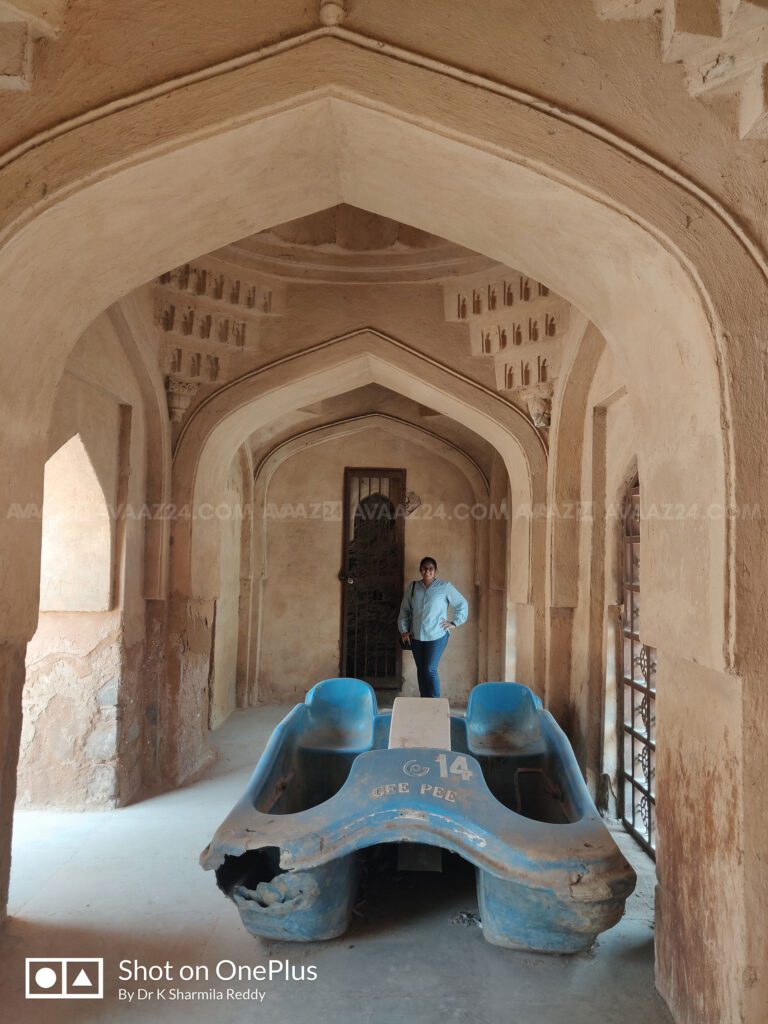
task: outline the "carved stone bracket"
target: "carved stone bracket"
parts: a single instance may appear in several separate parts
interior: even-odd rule
[[[470,351],[474,356],[493,358],[498,391],[507,393],[527,406],[532,421],[545,439],[551,422],[553,387],[559,373],[563,338],[568,328],[571,309],[570,304],[547,287],[510,268],[498,268],[491,274],[480,274],[452,280],[444,285],[444,305],[446,321],[466,324],[469,330]]]
[[[522,390],[521,395],[525,401],[530,415],[535,427],[542,431],[546,431],[550,428],[553,390],[551,385],[536,385]]]
[[[166,380],[166,390],[169,414],[172,423],[181,423],[186,412],[199,389],[199,383],[179,379],[169,375]]]

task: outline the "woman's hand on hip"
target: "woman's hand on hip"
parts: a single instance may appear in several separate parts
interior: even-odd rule
[[[447,632],[455,628],[455,624],[448,620],[444,619],[440,621],[440,626]]]

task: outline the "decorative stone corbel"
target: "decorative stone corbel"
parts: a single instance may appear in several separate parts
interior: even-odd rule
[[[330,27],[340,25],[343,21],[346,14],[345,6],[346,0],[320,0],[319,15],[320,21],[323,26]]]
[[[524,397],[534,426],[541,431],[548,431],[551,424],[551,414],[553,389],[551,384],[541,384],[524,390]]]
[[[169,375],[166,381],[166,389],[169,415],[172,423],[181,423],[186,412],[199,389],[199,383],[182,380]]]

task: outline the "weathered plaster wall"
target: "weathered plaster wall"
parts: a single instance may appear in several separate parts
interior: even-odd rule
[[[252,450],[247,443],[238,450],[241,494],[241,521],[239,525],[239,586],[236,670],[236,704],[240,707],[248,707],[252,702],[253,679],[256,653],[256,636],[253,628],[254,610],[254,595],[256,588],[254,568],[254,463]]]
[[[111,401],[131,410],[130,422],[121,424],[121,444],[127,444],[127,449],[119,455],[113,469],[118,508],[124,507],[121,526],[124,550],[117,553],[116,578],[116,597],[123,606],[127,643],[144,642],[144,544],[147,514],[144,504],[146,491],[148,412],[136,372],[108,315],[102,314],[83,333],[70,355],[66,367],[67,373],[109,397]],[[51,437],[60,436],[59,414],[54,412],[50,428]],[[78,407],[76,423],[82,423],[85,410]],[[70,415],[61,408],[61,417]],[[71,419],[69,429],[74,431]]]
[[[41,614],[39,627],[27,650],[27,674],[23,697],[23,723],[18,775],[18,802],[22,806],[73,808],[113,807],[118,803],[120,792],[118,772],[119,691],[123,672],[122,617],[119,610],[101,613],[51,612]]]
[[[415,443],[379,430],[360,436],[320,445],[307,452],[297,454],[277,468],[267,492],[267,508],[305,508],[308,517],[267,519],[267,572],[263,590],[259,687],[260,699],[286,701],[302,698],[308,688],[320,679],[339,675],[339,644],[341,613],[341,585],[338,578],[342,555],[342,522],[337,518],[309,518],[312,504],[343,501],[344,466],[405,468],[407,489],[415,491],[434,512],[429,517],[415,513],[405,521],[405,580],[418,578],[418,561],[427,553],[437,559],[441,577],[452,580],[470,602],[470,621],[453,635],[440,668],[444,693],[453,701],[462,702],[477,679],[477,602],[475,582],[475,520],[456,518],[456,506],[471,508],[475,501],[468,479],[454,465]],[[405,655],[403,661],[406,694],[418,694],[412,657]]]
[[[250,437],[256,471],[254,504],[262,511],[256,518],[253,538],[254,586],[252,602],[254,627],[250,630],[250,668],[243,704],[259,699],[253,674],[258,646],[261,567],[264,562],[266,521],[262,515],[266,505],[265,490],[277,465],[293,454],[321,442],[342,444],[351,435],[377,428],[415,442],[420,448],[437,453],[471,476],[476,500],[483,499],[494,460],[494,450],[481,436],[445,414],[377,384],[370,384],[281,415]],[[478,633],[478,672],[483,679],[487,677],[488,646],[497,642],[495,631],[486,634],[484,620],[485,612],[480,602],[477,609]],[[493,569],[499,582],[499,603],[506,604],[504,589],[509,583],[503,558]],[[506,470],[500,457],[496,454],[498,478],[506,489],[508,485]],[[503,532],[508,526],[508,520],[496,519],[492,525]],[[480,578],[491,579],[489,571],[480,573]],[[481,541],[485,523],[481,521],[479,534]],[[478,565],[488,555],[480,552]]]
[[[141,733],[146,724],[142,674],[146,642],[145,569],[145,540],[148,520],[146,510],[148,460],[161,458],[159,452],[148,449],[149,426],[147,420],[150,413],[134,367],[109,317],[103,314],[87,329],[70,357],[68,369],[110,395],[119,403],[121,414],[117,466],[117,499],[116,554],[114,573],[114,606],[122,612],[122,672],[118,697],[118,803],[123,804],[134,798],[141,788]]]
[[[744,731],[741,715],[741,682],[738,677],[712,672],[678,659],[669,665],[660,651],[657,675],[668,684],[658,688],[657,817],[659,832],[656,943],[657,974],[660,990],[671,1006],[684,1008],[675,1015],[680,1024],[707,1022],[740,1024],[739,995],[742,986],[753,987],[755,976],[742,973],[745,940],[744,905],[753,895],[744,891],[740,880],[744,849],[743,817],[753,812],[743,801],[741,782]],[[696,949],[699,955],[691,960],[687,951]]]
[[[4,94],[10,121],[3,145],[26,138],[37,128],[75,116],[81,112],[178,76],[188,74],[312,26],[315,12],[302,0],[268,0],[251,9],[238,0],[225,0],[214,12],[206,0],[178,0],[159,6],[149,1],[128,11],[116,9],[97,0],[86,0],[68,8],[64,21],[64,34],[55,41],[43,40],[35,47],[34,64],[35,88],[25,93],[21,103],[15,102],[20,94]],[[162,41],[162,58],[156,63],[147,60],[146,38]],[[139,33],[135,30],[139,24],[146,26]]]
[[[215,600],[190,600],[178,594],[171,594],[168,604],[165,671],[159,679],[157,712],[160,724],[158,732],[158,762],[163,770],[163,781],[190,777],[204,766],[209,756],[208,737],[209,699],[215,615]],[[176,741],[169,740],[169,723],[173,723]]]
[[[232,460],[225,490],[217,507],[220,531],[220,593],[216,603],[213,668],[211,684],[209,726],[214,729],[224,722],[237,705],[237,664],[239,629],[241,538],[243,507],[243,483],[239,457],[237,454]]]
[[[625,300],[616,298],[621,294],[622,262],[638,260],[631,272],[633,282],[638,274],[648,273],[649,280],[638,285],[638,291],[646,294],[651,285],[652,270],[656,270],[656,277],[676,292],[676,301],[664,316],[666,341],[674,336],[685,349],[685,356],[697,381],[696,391],[690,395],[691,420],[696,429],[690,436],[697,439],[697,461],[718,463],[722,456],[718,442],[712,436],[712,419],[694,413],[697,395],[702,398],[716,383],[711,355],[690,351],[684,341],[689,334],[706,338],[706,322],[703,314],[693,312],[693,306],[679,302],[680,288],[687,288],[681,275],[670,267],[659,273],[659,261],[665,261],[647,237],[638,233],[630,247],[627,241],[628,222],[623,219],[619,230],[616,216],[596,202],[593,207],[582,197],[576,200],[576,193],[569,193],[567,204],[562,204],[559,217],[537,221],[535,228],[529,221],[540,200],[544,207],[555,198],[552,192],[538,177],[521,171],[518,165],[504,163],[504,175],[526,179],[519,188],[498,179],[487,195],[481,191],[484,207],[481,217],[476,204],[471,217],[460,199],[460,178],[452,178],[448,181],[425,172],[431,162],[458,162],[468,156],[457,143],[442,141],[438,145],[445,150],[439,155],[429,151],[437,146],[436,137],[411,126],[405,130],[402,124],[383,115],[344,109],[339,126],[345,141],[340,151],[344,156],[345,165],[342,177],[345,190],[349,191],[348,199],[358,205],[376,207],[380,212],[400,215],[418,222],[424,227],[445,233],[450,227],[445,220],[445,209],[456,210],[462,217],[455,226],[456,236],[480,249],[488,249],[511,264],[520,256],[536,263],[538,276],[545,276],[549,267],[564,289],[573,295],[586,285],[586,268],[590,266],[589,254],[576,248],[568,254],[568,267],[564,266],[565,251],[562,246],[562,230],[573,240],[579,239],[586,248],[586,234],[577,224],[587,212],[578,208],[582,202],[587,203],[594,218],[606,220],[592,233],[600,237],[604,253],[606,271],[612,268],[617,286],[613,307],[608,274],[600,278],[601,296],[595,296],[594,306],[599,308],[600,315],[615,332],[619,305],[624,323],[631,322],[632,334],[645,339],[646,327],[649,338],[658,334],[647,325],[637,306],[630,317]],[[520,211],[506,210],[512,224],[517,215],[524,217],[527,232],[536,230],[537,248],[522,252],[522,240],[518,234],[497,230],[502,205],[513,201],[521,206]],[[286,192],[271,205],[273,219],[299,214],[308,208],[309,201],[302,206],[288,200],[292,184],[303,197],[308,187],[281,175],[279,187]],[[724,532],[708,524],[701,528],[697,544],[708,547],[708,558],[715,566],[722,562]],[[289,134],[292,141],[299,137],[308,146],[310,132],[314,132],[316,144],[328,150],[334,132],[321,132],[319,122],[307,120],[303,133],[294,123]],[[644,342],[631,346],[623,345],[623,355],[637,362],[637,373],[647,372],[649,362],[658,365],[657,353],[651,358],[652,346]],[[684,632],[679,633],[677,643],[686,643],[686,648],[701,643],[699,620],[692,614]],[[492,170],[483,164],[494,159],[486,152],[481,156],[473,150],[471,163],[473,180]],[[722,608],[721,596],[716,592],[722,581],[713,573],[711,593],[705,595],[711,606],[704,617],[714,615],[714,607]],[[710,655],[720,657],[721,645],[718,630],[705,631],[703,642],[711,645]],[[684,486],[680,476],[660,469],[659,486],[670,488]],[[257,177],[259,169],[255,163],[238,159],[239,174]],[[660,607],[657,626],[660,631],[670,619],[664,615],[662,585],[656,599]],[[331,191],[332,179],[316,173],[312,176],[313,185],[322,182],[324,195]],[[227,206],[225,214],[246,229],[245,214]],[[308,172],[308,164],[287,160],[287,166],[300,177]],[[188,232],[192,224],[200,231],[202,223],[186,209],[184,223]],[[233,195],[261,194],[261,190],[253,187],[233,190]],[[557,224],[560,229],[556,236],[546,238],[545,228]],[[154,232],[153,239],[173,237],[173,232]],[[479,224],[495,225],[485,238]],[[200,164],[187,158],[179,171]],[[666,465],[668,443],[658,449],[665,454],[659,465]],[[122,186],[133,172],[125,169],[120,175]],[[218,238],[227,237],[226,228],[222,222]],[[333,101],[334,119],[338,109],[346,106]],[[436,179],[445,187],[439,192],[433,188]],[[190,193],[202,202],[202,194],[193,188]],[[419,169],[420,174],[408,174],[407,166]],[[220,160],[223,156],[223,147],[217,146],[216,151]],[[665,380],[664,374],[656,374],[658,383]],[[223,208],[216,206],[217,217],[224,213]],[[381,162],[374,168],[372,154]],[[261,154],[266,160],[266,148],[260,147]],[[667,359],[673,346],[666,345]],[[568,285],[569,272],[576,275]],[[661,425],[657,423],[654,433],[660,433]],[[567,209],[571,220],[563,221]],[[692,480],[685,479],[686,487],[692,486]],[[413,75],[423,80],[422,71]],[[146,195],[146,181],[140,192]],[[650,409],[645,409],[646,418],[650,418]],[[171,261],[169,248],[166,265]],[[652,445],[653,437],[649,435],[648,444]],[[44,388],[39,399],[44,402]],[[362,62],[371,63],[367,55]],[[331,155],[324,151],[323,159]],[[393,159],[383,161],[385,155]],[[259,225],[251,221],[253,229]],[[664,406],[671,405],[672,397]],[[161,204],[168,211],[170,206]]]
[[[484,438],[444,412],[416,401],[391,389],[372,383],[326,400],[312,404],[277,417],[250,438],[253,449],[253,457],[256,467],[275,448],[308,431],[327,428],[339,423],[378,414],[433,434],[459,449],[472,459],[486,477],[490,477],[494,459],[499,456]],[[356,301],[356,289],[351,292],[348,301]]]

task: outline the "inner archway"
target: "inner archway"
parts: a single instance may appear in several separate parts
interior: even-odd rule
[[[178,603],[176,621],[196,621],[195,659],[185,666],[174,662],[179,684],[171,686],[165,713],[178,740],[169,769],[172,777],[182,778],[197,767],[205,749],[205,732],[193,727],[189,732],[172,727],[184,707],[184,720],[196,724],[206,717],[191,710],[196,695],[204,694],[208,669],[206,656],[216,600],[219,595],[219,529],[213,511],[226,484],[226,468],[246,438],[281,414],[375,382],[421,404],[440,409],[496,447],[512,482],[513,506],[520,503],[525,514],[511,518],[508,599],[532,610],[525,629],[521,629],[516,644],[532,667],[531,684],[535,686],[543,669],[542,592],[544,520],[533,519],[529,510],[545,501],[545,454],[538,434],[514,405],[467,380],[463,381],[424,360],[408,346],[369,330],[342,338],[293,360],[268,366],[217,392],[191,417],[181,435],[174,462],[174,506],[190,508],[191,515],[175,522],[171,578],[174,598]]]

